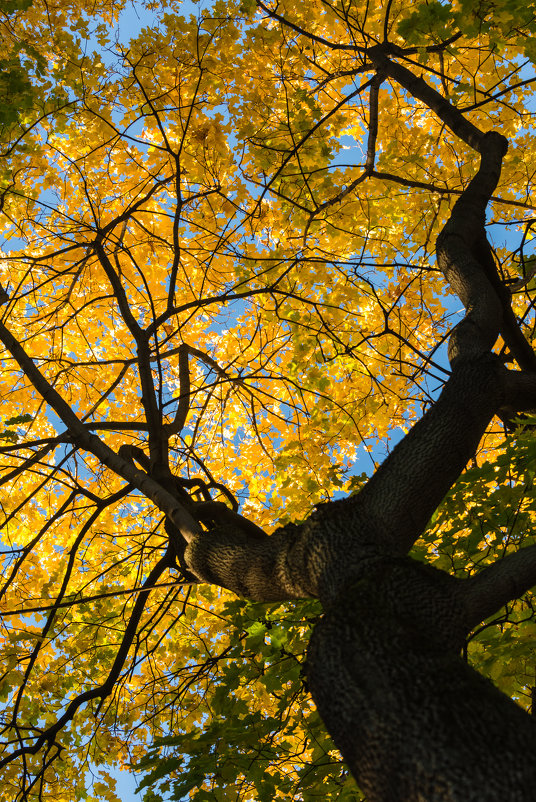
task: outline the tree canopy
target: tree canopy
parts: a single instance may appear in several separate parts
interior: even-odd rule
[[[0,93],[11,100],[0,117],[1,146],[0,499],[2,518],[0,609],[0,800],[117,800],[111,766],[137,766],[144,774],[145,800],[364,799],[339,750],[345,747],[311,699],[306,642],[345,573],[296,571],[265,555],[285,540],[328,566],[321,539],[299,540],[318,521],[340,517],[344,498],[380,509],[370,530],[387,533],[359,547],[433,566],[470,589],[463,635],[443,635],[468,663],[531,713],[536,684],[533,528],[536,515],[534,300],[536,257],[531,247],[536,205],[534,198],[536,7],[532,0],[389,2],[370,4],[364,0],[220,0],[183,17],[179,0],[135,3],[151,22],[131,41],[121,33],[123,1],[3,0]],[[383,598],[354,614],[378,623],[387,615]],[[336,564],[354,560],[351,528],[346,546],[336,534]],[[487,366],[473,381],[463,366],[487,352]]]

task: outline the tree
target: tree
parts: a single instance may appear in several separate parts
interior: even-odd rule
[[[156,21],[128,44],[113,35],[121,4],[17,6],[11,23],[14,40],[43,55],[42,75],[53,101],[36,91],[4,154],[3,233],[12,242],[2,261],[1,500],[3,514],[1,800],[116,799],[106,767],[122,759],[148,769],[148,800],[167,790],[177,799],[361,799],[377,802],[531,799],[536,781],[532,703],[536,567],[533,418],[536,401],[536,358],[533,350],[532,163],[535,6],[532,2],[386,3],[220,1],[208,12],[182,19],[174,2],[154,6]],[[359,445],[385,444],[397,428],[407,432],[369,479],[356,464]],[[88,797],[88,771],[97,774]],[[437,348],[448,340],[448,361]]]

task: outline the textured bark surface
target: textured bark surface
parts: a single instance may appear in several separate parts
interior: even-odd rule
[[[309,684],[318,709],[369,802],[528,802],[534,798],[536,784],[536,724],[523,710],[462,661],[459,650],[465,612],[446,581],[412,562],[381,560],[364,571],[363,578],[344,589],[314,631],[309,650]]]
[[[316,595],[324,603],[325,615],[313,634],[307,661],[311,693],[330,732],[370,802],[528,802],[536,797],[536,721],[463,662],[459,654],[465,637],[474,626],[536,583],[536,549],[529,549],[488,568],[473,579],[461,581],[415,562],[406,556],[444,496],[471,458],[491,418],[505,406],[511,411],[536,407],[536,359],[515,321],[507,291],[501,286],[485,231],[485,208],[498,182],[507,142],[499,133],[478,131],[432,87],[389,58],[390,49],[377,45],[368,54],[379,74],[391,77],[429,106],[453,132],[480,153],[480,166],[456,204],[437,241],[437,259],[444,276],[465,305],[466,315],[451,336],[449,346],[452,373],[438,401],[411,430],[357,496],[322,505],[301,525],[291,525],[252,540],[241,527],[228,524],[191,537],[184,556],[188,567],[200,580],[218,584],[250,598],[267,601]],[[508,371],[491,350],[500,331],[523,371]]]

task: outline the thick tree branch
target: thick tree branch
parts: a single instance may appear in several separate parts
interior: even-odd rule
[[[466,626],[468,633],[483,620],[493,615],[508,602],[518,598],[530,589],[536,585],[536,544],[519,550],[506,556],[467,580],[462,581],[458,588],[459,597],[465,605],[467,618]]]
[[[508,412],[521,412],[534,411],[536,408],[536,372],[520,371],[508,371],[505,384],[505,406]]]
[[[381,539],[396,553],[406,553],[423,531],[436,508],[476,451],[479,442],[493,416],[505,400],[504,384],[507,372],[497,358],[490,355],[479,360],[469,361],[455,368],[440,397],[402,440],[371,478],[361,493],[347,500],[349,504],[365,505],[377,524]]]
[[[182,342],[178,348],[166,353],[166,358],[172,353],[178,353],[179,361],[179,382],[180,392],[178,400],[177,409],[174,419],[171,423],[164,424],[164,430],[167,436],[179,433],[185,425],[190,406],[190,398],[191,390],[190,385],[189,356],[195,356],[227,380],[231,380],[226,372],[210,355],[199,349]]]
[[[255,600],[268,602],[315,596],[319,593],[315,582],[307,583],[309,555],[305,554],[304,545],[307,541],[303,527],[293,526],[278,530],[273,535],[263,537],[260,529],[253,533],[234,524],[213,527],[208,533],[202,533],[193,538],[186,548],[184,556],[187,566],[201,581],[225,587],[240,596]]]
[[[485,212],[487,203],[498,182],[502,159],[507,146],[506,140],[498,134],[492,132],[485,135],[480,142],[481,158],[480,168],[454,206],[450,217],[437,239],[437,254],[438,264],[445,277],[464,305],[467,315],[451,335],[449,346],[449,358],[452,364],[461,359],[473,359],[490,352],[497,338],[502,322],[503,303],[489,278],[495,267],[489,264],[490,255],[485,230]]]
[[[485,209],[499,180],[502,160],[507,148],[507,139],[495,132],[483,132],[467,120],[450,101],[405,67],[388,58],[388,53],[402,55],[402,51],[391,45],[376,45],[367,52],[380,75],[388,75],[434,111],[453,133],[481,154],[481,163],[478,171],[455,205],[449,220],[438,238],[437,247],[439,264],[447,279],[466,307],[467,315],[450,342],[449,354],[451,361],[459,357],[462,350],[470,357],[491,349],[499,330],[510,350],[522,368],[536,371],[536,356],[520,329],[512,309],[510,293],[500,281],[485,231]]]
[[[238,527],[229,526],[209,538],[205,534],[193,540],[186,554],[187,565],[201,579],[225,586],[241,594],[267,600],[285,598],[282,594],[331,596],[370,549],[404,555],[426,527],[428,520],[473,454],[492,417],[506,403],[527,405],[533,396],[533,381],[508,372],[490,352],[503,325],[506,303],[493,277],[497,274],[485,232],[485,209],[500,177],[502,160],[507,148],[506,138],[495,132],[484,133],[463,118],[460,112],[425,82],[387,58],[383,45],[371,49],[370,55],[380,74],[390,75],[431,108],[459,136],[482,154],[479,169],[459,198],[437,241],[438,264],[466,308],[466,316],[451,337],[449,353],[454,370],[440,398],[397,446],[359,495],[324,507],[322,514],[313,513],[303,526],[278,531],[275,536],[252,543]],[[371,119],[370,166],[377,120],[373,113],[380,77],[371,91]]]
[[[506,370],[490,353],[502,323],[502,304],[490,281],[480,255],[487,256],[484,224],[486,205],[498,181],[506,140],[497,133],[481,135],[479,143],[482,155],[479,170],[457,202],[437,241],[438,262],[447,279],[466,307],[467,315],[451,336],[449,352],[453,366],[453,373],[440,398],[398,445],[355,500],[349,499],[350,504],[365,504],[370,516],[377,522],[379,537],[391,548],[404,554],[422,532],[435,509],[476,450],[479,441],[493,416],[512,393],[505,389],[513,383]]]
[[[535,376],[509,372],[491,352],[500,330],[505,331],[522,367],[533,367],[536,362],[512,315],[508,293],[499,281],[485,229],[485,210],[498,182],[508,141],[496,132],[484,133],[467,121],[451,103],[421,79],[386,57],[387,47],[378,45],[368,52],[379,73],[371,86],[371,118],[367,167],[372,174],[374,165],[374,144],[377,128],[377,93],[383,75],[389,75],[434,111],[451,130],[481,154],[479,169],[458,200],[437,241],[438,264],[466,308],[466,316],[451,336],[449,353],[454,370],[440,398],[403,439],[358,496],[326,505],[299,527],[283,528],[267,539],[247,537],[243,528],[231,521],[193,539],[185,554],[187,564],[200,579],[222,585],[244,596],[266,600],[316,594],[325,600],[331,598],[369,553],[405,554],[423,531],[435,509],[476,450],[480,440],[495,413],[506,403],[517,409],[533,406]]]
[[[179,384],[180,392],[178,400],[177,409],[173,422],[166,425],[165,428],[168,436],[180,433],[184,427],[190,407],[190,386],[189,357],[189,347],[182,342],[178,349],[179,373]]]
[[[93,244],[93,248],[111,285],[122,317],[129,331],[137,342],[145,336],[142,329],[134,317],[130,308],[128,301],[127,296],[120,279],[113,266],[105,250],[103,240],[103,235],[100,231]]]
[[[463,117],[460,111],[436,90],[419,77],[402,65],[388,58],[388,53],[397,53],[402,52],[390,45],[377,45],[367,50],[367,55],[374,65],[378,72],[391,78],[407,90],[414,97],[420,100],[438,116],[453,133],[480,153],[482,140],[484,133],[474,125]]]

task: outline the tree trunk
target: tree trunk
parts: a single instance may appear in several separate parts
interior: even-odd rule
[[[442,574],[408,559],[379,561],[364,572],[362,577],[343,589],[314,630],[309,650],[308,673],[310,690],[324,722],[369,802],[528,802],[536,798],[536,722],[488,681],[468,666],[460,656],[460,640],[464,611]]]

